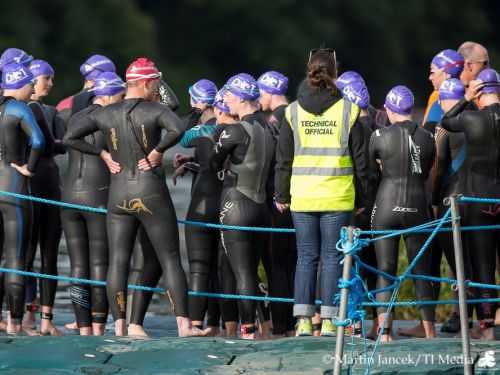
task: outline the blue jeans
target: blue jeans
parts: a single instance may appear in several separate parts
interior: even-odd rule
[[[334,307],[333,301],[338,289],[338,281],[341,276],[341,270],[340,266],[341,254],[336,248],[336,244],[339,239],[341,227],[348,224],[351,212],[337,211],[339,212],[292,212],[293,221],[296,232],[297,249],[298,253],[295,282],[294,296],[295,300],[294,309],[294,316],[312,317],[316,311],[315,304],[318,264],[321,259],[320,288],[320,296],[322,301],[321,312],[321,317],[327,319],[333,319],[337,314],[338,307]]]

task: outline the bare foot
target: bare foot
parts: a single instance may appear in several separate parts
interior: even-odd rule
[[[5,332],[7,328],[7,322],[4,320],[0,319],[0,331],[1,331]]]
[[[128,327],[128,335],[129,337],[145,339],[150,338],[150,337],[145,331],[143,326],[142,325],[134,324],[129,324]]]
[[[27,311],[24,316],[22,323],[22,326],[26,328],[35,329],[36,329],[36,317],[34,312],[28,311]]]
[[[215,337],[220,335],[220,329],[217,327],[208,326],[208,327],[203,330],[205,336],[210,337]]]
[[[50,320],[46,319],[42,319],[40,329],[40,335],[45,336],[63,336],[63,333],[59,330],[56,327]]]
[[[495,339],[494,334],[494,329],[493,327],[484,329],[477,327],[470,330],[470,334],[471,338],[479,340],[487,341],[491,341]]]
[[[179,317],[176,317],[178,329],[178,333],[179,337],[205,336],[203,335],[205,335],[203,331],[198,328],[192,326],[191,323],[190,319],[186,317],[182,317],[178,316]]]
[[[390,335],[383,335],[382,334],[380,342],[381,341],[382,342],[392,342],[393,340],[392,336]]]
[[[126,320],[124,319],[117,319],[115,322],[115,335],[119,337],[126,336],[127,336],[127,331]]]
[[[500,308],[497,308],[496,312],[495,323],[493,323],[497,326],[500,326]]]
[[[99,323],[92,323],[92,327],[91,331],[94,336],[103,336],[105,332],[105,324]]]
[[[80,329],[79,327],[79,332],[80,336],[91,336],[93,335],[93,331],[92,327],[81,327]]]
[[[399,328],[398,330],[398,334],[402,336],[412,337],[421,338],[426,338],[426,334],[422,323],[421,321],[420,324],[414,327],[407,329]]]
[[[77,322],[70,322],[72,323],[68,323],[64,325],[64,328],[70,330],[78,330],[78,327]]]

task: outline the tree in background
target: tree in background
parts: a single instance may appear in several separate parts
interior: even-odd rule
[[[380,105],[387,90],[397,83],[406,84],[415,91],[418,105],[423,106],[431,87],[427,80],[430,60],[438,50],[456,47],[465,40],[473,40],[487,45],[494,68],[500,66],[500,52],[497,41],[499,26],[495,18],[500,12],[500,2],[473,0],[458,5],[455,0],[413,0],[402,2],[393,1],[357,0],[346,2],[326,0],[307,2],[280,0],[229,1],[225,0],[171,0],[167,1],[145,0],[99,0],[78,1],[52,0],[44,2],[25,0],[21,6],[7,2],[0,4],[0,48],[17,47],[25,49],[39,58],[47,59],[56,69],[56,86],[53,92],[52,101],[73,93],[81,87],[80,64],[92,53],[105,54],[115,62],[119,73],[123,73],[128,63],[137,56],[146,55],[157,61],[166,79],[174,88],[182,102],[187,105],[187,86],[202,77],[209,78],[221,84],[234,73],[247,71],[257,76],[263,72],[272,69],[281,71],[291,78],[291,97],[302,78],[310,49],[323,45],[336,48],[342,69],[354,69],[362,73],[367,81],[375,105]]]

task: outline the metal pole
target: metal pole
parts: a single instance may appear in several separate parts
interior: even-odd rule
[[[464,365],[464,375],[473,375],[472,368],[470,350],[470,343],[467,306],[466,298],[464,268],[463,253],[460,222],[460,215],[457,196],[453,195],[449,199],[451,207],[452,227],[453,233],[454,251],[456,266],[456,272],[459,301],[459,307],[461,328],[462,346]]]
[[[345,326],[337,326],[336,350],[334,360],[334,375],[341,375],[344,343],[344,336]],[[349,291],[348,288],[343,288],[341,292],[339,314],[338,318],[342,321],[346,320],[347,315],[348,301],[348,295]],[[342,276],[343,280],[349,281],[351,277],[352,259],[352,255],[348,254],[344,257],[343,272]],[[348,231],[348,242],[351,246],[353,239],[353,234],[354,228],[349,226]]]

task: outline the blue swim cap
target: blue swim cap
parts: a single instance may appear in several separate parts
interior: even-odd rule
[[[288,87],[288,78],[282,74],[278,72],[274,71],[270,71],[263,74],[258,78],[257,83],[258,87],[263,91],[275,95],[285,95],[287,91]]]
[[[113,62],[108,58],[104,56],[100,55],[93,55],[87,59],[80,67],[80,71],[86,80],[91,80],[91,81],[96,79],[98,75],[104,72],[116,72],[116,68]]]
[[[51,65],[47,62],[43,60],[33,60],[29,66],[29,68],[35,78],[42,75],[47,76],[54,76],[55,72]]]
[[[95,78],[95,84],[92,89],[97,97],[102,96],[113,96],[121,92],[124,92],[126,88],[124,81],[114,72],[104,72]]]
[[[33,82],[34,77],[29,68],[21,64],[14,63],[4,66],[2,72],[2,88],[14,90],[19,89],[28,84]]]
[[[410,89],[405,86],[399,85],[390,90],[386,97],[385,103],[385,107],[394,112],[403,115],[410,115],[413,108],[414,102],[414,97]]]
[[[209,105],[213,105],[215,97],[217,93],[217,89],[216,85],[212,81],[205,79],[201,79],[191,86],[189,87],[188,91],[192,98],[196,102],[200,102],[205,103]]]
[[[465,89],[463,84],[460,80],[456,78],[452,78],[447,80],[442,83],[439,89],[439,100],[462,100],[465,94]]]
[[[224,96],[227,90],[225,86],[218,91],[215,97],[214,103],[214,107],[225,113],[229,113],[230,111],[229,107],[227,105],[224,101]]]
[[[33,60],[33,56],[29,55],[24,51],[20,49],[16,48],[9,48],[4,51],[0,57],[0,70],[2,70],[4,66],[15,63],[15,64],[28,65]]]
[[[244,100],[248,100],[252,101],[258,99],[260,95],[259,88],[256,81],[254,77],[249,74],[245,73],[241,73],[232,77],[227,81],[226,86],[228,91]]]

